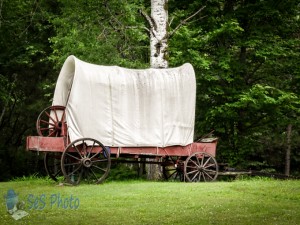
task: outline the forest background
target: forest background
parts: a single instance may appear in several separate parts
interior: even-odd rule
[[[300,140],[299,136],[300,96],[300,65],[300,3],[295,0],[190,0],[181,1],[169,0],[168,6],[169,18],[168,32],[176,30],[169,40],[168,58],[170,68],[190,61],[196,71],[197,89],[195,132],[195,140],[213,130],[219,141],[217,151],[217,161],[228,163],[230,167],[300,175]],[[6,180],[19,176],[29,175],[43,170],[43,162],[38,154],[25,151],[26,136],[36,135],[35,125],[37,117],[42,110],[50,105],[59,71],[67,56],[74,55],[80,59],[92,63],[106,65],[116,65],[132,68],[149,68],[149,35],[147,31],[147,22],[141,12],[150,13],[150,0],[7,0],[0,0],[0,181]],[[200,13],[184,21],[200,9]],[[285,166],[290,163],[290,169]]]

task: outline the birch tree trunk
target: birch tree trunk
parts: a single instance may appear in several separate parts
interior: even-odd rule
[[[168,59],[167,55],[168,55],[167,51],[168,45],[167,43],[168,39],[167,26],[168,28],[168,0],[151,0],[151,17],[147,18],[150,25],[150,68],[168,68]],[[146,167],[147,175],[148,180],[159,180],[161,177],[160,165],[156,164],[148,164]],[[159,159],[149,159],[149,161],[155,161]]]
[[[150,66],[153,68],[168,68],[168,33],[167,29],[168,25],[168,0],[151,0],[151,16],[150,39]]]
[[[151,0],[151,16],[148,16],[145,12],[141,11],[142,15],[145,17],[148,22],[150,27],[148,30],[150,34],[150,68],[168,68],[168,39],[182,26],[189,20],[191,19],[201,12],[206,6],[202,7],[196,12],[181,22],[173,31],[168,33],[168,0]],[[160,166],[155,164],[148,164],[146,167],[148,179],[155,180],[160,178],[161,176]],[[157,160],[155,159],[149,159],[150,161]]]

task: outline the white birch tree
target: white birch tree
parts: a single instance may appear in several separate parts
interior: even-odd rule
[[[168,25],[168,0],[151,0],[151,16],[152,20],[148,21],[152,23],[150,23],[150,64],[152,68],[168,68],[168,56],[167,58],[168,53],[167,48],[168,50],[168,33],[167,29]]]
[[[167,44],[168,38],[168,33],[167,29],[168,25],[168,10],[167,8],[168,0],[151,0],[151,16],[142,11],[142,15],[145,17],[149,24],[149,28],[147,28],[150,35],[150,64],[151,68],[167,68],[168,66],[167,54],[168,42]]]
[[[175,34],[178,29],[185,24],[191,19],[202,11],[206,6],[200,8],[200,9],[190,16],[183,20],[178,24],[176,28],[171,31],[168,31],[169,26],[168,17],[168,0],[151,0],[151,16],[147,15],[144,11],[141,11],[142,15],[145,17],[149,24],[149,28],[145,28],[148,30],[150,37],[150,68],[168,68],[169,63],[168,60],[168,39]]]
[[[145,17],[149,24],[149,28],[145,28],[148,30],[150,37],[150,68],[168,68],[169,64],[168,59],[168,39],[183,25],[189,20],[195,16],[205,8],[203,7],[193,14],[184,20],[180,22],[180,23],[172,32],[168,32],[169,25],[168,20],[168,0],[151,0],[151,14],[150,16],[143,11],[141,11],[142,15]],[[153,180],[159,179],[161,173],[158,165],[154,164],[150,164],[147,167],[147,175],[148,179]]]

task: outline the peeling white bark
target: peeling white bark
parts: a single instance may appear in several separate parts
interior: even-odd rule
[[[150,17],[151,22],[150,27],[151,25],[150,32],[150,63],[152,68],[168,68],[168,35],[167,31],[168,21],[168,0],[151,0],[151,19]]]

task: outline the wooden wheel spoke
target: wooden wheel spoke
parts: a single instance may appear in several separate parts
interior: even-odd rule
[[[203,181],[206,182],[207,181],[205,176],[204,172],[201,172],[202,178],[203,176]],[[201,179],[200,177],[200,179],[199,182]]]
[[[87,145],[85,141],[83,139],[82,143],[82,147],[81,152],[83,154],[82,158],[88,157],[87,156]]]
[[[196,156],[197,166],[202,165],[200,162],[198,156],[197,158]]]
[[[77,145],[73,144],[73,146],[76,151],[81,158],[82,159],[83,158],[81,153],[79,149],[78,150]]]
[[[177,172],[175,178],[180,180],[181,181],[185,180],[183,178],[183,173],[181,172]]]
[[[203,168],[207,169],[205,168],[215,167],[215,164],[214,163],[210,163],[210,164],[203,167]]]
[[[167,178],[168,179],[169,179],[175,175],[175,179],[177,179],[179,176],[180,175],[176,172],[171,173]]]
[[[78,167],[72,171],[72,172],[68,174],[68,176],[73,175],[79,170],[82,169],[82,166],[80,166]],[[81,171],[80,170],[80,172],[81,172]]]
[[[200,172],[198,171],[196,171],[196,174],[192,177],[191,181],[194,181],[196,177],[197,177]]]
[[[204,155],[203,157],[202,155],[201,162],[200,166],[203,166],[204,159]]]
[[[55,134],[56,130],[54,130],[51,132],[49,132],[51,133],[47,136],[50,137],[54,134]]]
[[[198,164],[194,161],[195,160],[190,159],[191,164],[192,163],[197,167],[200,165]]]
[[[188,165],[185,167],[193,169],[197,169],[199,167],[197,166],[192,166]]]
[[[102,172],[107,172],[107,170],[94,165],[92,165],[92,167],[97,168],[99,170],[104,171]]]
[[[188,174],[192,174],[198,172],[198,170],[194,170],[192,171],[186,173]]]
[[[212,177],[205,171],[203,171],[203,176],[204,174],[207,175],[212,181],[213,177]]]
[[[175,174],[176,174],[175,177],[175,179],[178,175],[177,171],[176,170],[172,170],[174,171],[170,173],[167,177],[169,179],[170,178]],[[170,171],[171,171],[171,170],[170,169]]]
[[[106,159],[99,159],[97,160],[92,160],[93,164],[95,162],[108,162],[108,160]]]
[[[96,157],[96,156],[101,154],[101,150],[96,153],[91,157],[89,158],[92,159]]]
[[[208,173],[215,173],[213,174],[217,173],[217,171],[208,169],[204,169],[202,170]]]
[[[90,155],[95,145],[95,140],[90,148],[90,150],[87,156],[88,157],[90,157]]]
[[[209,157],[203,165],[203,167],[205,167],[207,163],[211,160],[211,157]]]
[[[40,120],[40,123],[48,124],[49,125],[53,125],[51,126],[55,127],[55,124],[49,122],[44,120]]]
[[[51,120],[55,123],[58,121],[55,121],[47,111],[45,111],[45,113],[49,118]]]
[[[53,130],[55,128],[51,127],[47,127],[49,128],[40,128],[41,131],[44,131],[47,130],[45,131],[49,130]]]
[[[97,176],[92,169],[91,167],[90,170],[91,172],[97,181],[98,178]]]
[[[57,113],[57,110],[56,109],[52,110],[54,111],[56,122],[60,122],[59,121]]]
[[[61,123],[64,119],[65,117],[65,110],[63,110],[63,115],[62,113],[61,120],[60,119]]]
[[[81,160],[81,159],[74,156],[69,153],[66,153],[66,155],[79,161]]]

